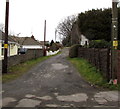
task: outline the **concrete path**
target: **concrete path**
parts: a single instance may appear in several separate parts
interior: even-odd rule
[[[3,98],[3,107],[54,107],[61,107],[61,109],[65,107],[72,107],[70,108],[77,107],[87,107],[84,109],[96,109],[101,106],[101,109],[116,109],[119,105],[119,96],[118,91],[112,91],[102,90],[98,88],[96,88],[89,84],[85,81],[82,78],[75,68],[65,59],[68,55],[68,50],[67,48],[62,51],[62,54],[60,54],[49,59],[41,63],[40,63],[24,75],[18,79],[8,83],[4,84],[3,85],[3,92],[2,90]]]

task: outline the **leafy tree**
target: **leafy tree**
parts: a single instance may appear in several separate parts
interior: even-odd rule
[[[55,43],[53,42],[55,41],[51,40],[50,45],[51,46]]]
[[[49,47],[51,45],[48,43],[46,43],[45,46]]]
[[[81,33],[85,35],[88,39],[92,40],[105,39],[106,41],[110,41],[111,39],[111,17],[112,19],[111,9],[103,9],[105,10],[100,9],[94,10],[95,9],[88,11],[84,12],[86,13],[81,13],[78,15],[78,19],[79,31],[81,31]]]
[[[63,46],[67,46],[67,47],[71,46],[71,37],[70,36],[68,37],[63,38],[62,42]]]
[[[77,19],[72,20],[72,21],[68,18],[67,18],[62,22],[59,24],[57,30],[61,37],[61,34],[63,38],[62,42],[64,46],[68,46],[72,44],[72,43],[75,44],[79,43],[80,37],[79,38],[80,34],[86,35],[84,36],[90,40],[101,40],[105,39],[104,40],[109,42],[110,40],[111,42],[111,33],[112,17],[112,13],[111,8],[107,8],[109,9],[96,9],[96,10],[94,9],[87,11],[83,13],[78,14],[78,15]],[[118,8],[118,40],[120,40],[120,8]]]
[[[0,23],[0,29],[3,33],[5,31],[5,27],[4,24]]]

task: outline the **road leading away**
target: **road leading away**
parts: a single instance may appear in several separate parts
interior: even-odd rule
[[[68,48],[62,49],[62,53],[47,60],[38,64],[28,72],[21,77],[11,82],[3,84],[2,94],[3,96],[3,107],[54,107],[62,107],[62,109],[65,107],[87,107],[93,107],[92,108],[102,107],[102,109],[117,109],[116,107],[120,106],[119,105],[118,101],[119,101],[118,91],[114,91],[102,90],[98,88],[96,88],[91,85],[84,80],[83,79],[75,68],[68,62],[66,58],[68,55]]]

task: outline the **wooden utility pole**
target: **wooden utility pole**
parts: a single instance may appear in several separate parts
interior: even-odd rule
[[[111,78],[112,80],[115,79],[115,75],[117,72],[117,54],[118,40],[118,12],[117,5],[119,2],[119,0],[112,0],[112,35],[111,39],[112,41],[112,45],[111,49],[112,47],[111,52]]]
[[[8,63],[8,55],[7,57],[8,53],[8,29],[9,15],[9,0],[6,0],[6,9],[5,22],[5,34],[4,38],[5,36],[4,43],[4,57],[3,66],[2,73],[7,73]]]
[[[57,29],[55,29],[55,43],[56,43],[57,31]]]
[[[46,56],[46,50],[45,46],[46,42],[46,21],[45,19],[44,26],[44,50],[43,55]]]

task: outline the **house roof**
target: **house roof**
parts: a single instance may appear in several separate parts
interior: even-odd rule
[[[40,44],[43,45],[44,45],[44,41],[40,41]],[[45,41],[45,44],[49,44],[49,41]]]
[[[3,40],[4,42],[5,38],[5,33],[0,30],[0,40]],[[9,42],[13,42],[16,43],[16,41],[15,40],[10,37],[12,36],[8,36],[8,40]]]
[[[9,36],[8,39],[9,42],[13,42],[17,43],[21,45],[42,45],[42,43],[37,41],[34,37],[33,35],[30,37],[19,37],[13,36]],[[4,40],[5,38],[5,33],[0,30],[0,40]]]
[[[12,40],[13,39],[21,45],[41,45],[39,42],[32,37],[18,37],[12,36]]]
[[[2,31],[0,29],[0,40],[2,40]]]

